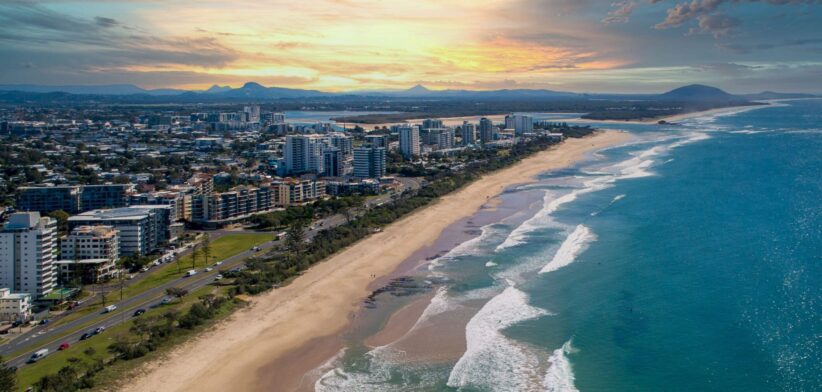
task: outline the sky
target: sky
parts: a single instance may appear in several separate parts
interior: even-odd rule
[[[772,91],[822,93],[822,0],[269,0],[265,1],[167,0],[1,0],[0,5],[0,84],[87,85],[130,83],[146,88],[205,89],[214,84],[238,87],[250,80],[269,86],[337,91],[404,89],[420,84],[432,89],[465,89],[540,88],[579,92],[659,92],[690,83],[710,84],[735,93]]]

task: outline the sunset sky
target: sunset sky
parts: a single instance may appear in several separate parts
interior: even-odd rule
[[[693,82],[715,85],[737,93],[770,90],[822,93],[822,0],[414,0],[306,0],[232,1],[198,0],[45,1],[3,0],[0,6],[0,84],[96,84],[131,83],[144,87],[206,88],[213,84],[237,86],[252,80],[264,85],[337,91],[409,88],[418,83],[434,89],[544,88],[582,92],[655,92]]]

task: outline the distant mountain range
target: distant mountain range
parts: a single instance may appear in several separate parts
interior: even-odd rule
[[[342,93],[332,93],[315,90],[267,87],[255,82],[249,82],[238,88],[215,85],[206,90],[196,91],[173,89],[144,89],[133,84],[47,86],[23,84],[0,85],[0,92],[6,100],[14,100],[14,94],[18,92],[21,100],[37,99],[33,94],[48,94],[49,99],[81,98],[79,97],[68,97],[64,94],[93,97],[98,100],[115,100],[122,103],[131,99],[142,102],[150,101],[187,102],[210,101],[250,101],[310,98],[370,97],[384,97],[410,99],[486,100],[491,101],[595,99],[633,99],[694,102],[698,101],[711,102],[732,102],[767,99],[807,98],[816,96],[809,94],[799,94],[764,92],[758,94],[734,95],[717,88],[698,84],[681,87],[662,94],[587,94],[539,89],[507,89],[488,91],[464,90],[431,90],[421,85],[405,90],[354,91]]]

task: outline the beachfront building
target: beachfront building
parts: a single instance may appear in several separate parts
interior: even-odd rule
[[[287,135],[284,154],[286,170],[287,174],[301,174],[310,173],[321,174],[324,169],[324,157],[323,153],[325,145],[323,135]]]
[[[56,257],[57,245],[56,240],[57,220],[47,217],[41,217],[38,212],[23,212],[12,214],[0,233],[0,287],[9,288],[12,292],[28,294],[35,298],[47,295],[55,288],[56,281],[54,261]]]
[[[96,226],[100,225],[111,226],[119,232],[119,252],[120,256],[145,255],[163,247],[170,239],[170,228],[174,212],[172,206],[156,205],[139,205],[121,208],[96,210],[83,213],[69,218],[68,223],[71,230],[79,226]]]
[[[415,157],[420,155],[420,134],[418,126],[402,126],[398,128],[399,138],[399,146],[401,154],[407,159],[412,159]]]
[[[29,320],[31,317],[31,303],[32,305],[31,295],[27,293],[14,293],[8,288],[0,288],[0,321],[9,322],[19,321],[23,322]]]
[[[439,119],[425,119],[422,123],[421,127],[423,130],[439,128],[443,128],[443,121]]]
[[[530,116],[518,114],[510,114],[505,116],[505,129],[514,129],[516,136],[521,136],[524,134],[533,132],[533,118]]]
[[[379,178],[385,176],[386,170],[386,158],[385,149],[381,147],[359,147],[354,150],[354,177],[361,178]]]
[[[86,285],[109,279],[116,276],[117,271],[116,264],[119,259],[119,233],[113,226],[77,226],[68,235],[63,237],[60,244],[61,254],[61,259],[56,262],[58,267],[60,280],[65,283],[77,279]]]
[[[248,217],[256,213],[269,212],[275,207],[273,186],[269,184],[264,184],[259,187],[239,186],[225,192],[214,193],[210,195],[195,196],[192,205],[193,209],[192,222],[211,227],[219,227]]]
[[[495,141],[495,131],[493,122],[489,119],[484,117],[480,119],[479,126],[479,136],[482,143],[485,144]]]
[[[462,145],[466,146],[476,144],[477,142],[477,138],[476,129],[474,125],[469,123],[466,120],[461,127],[461,131]]]
[[[129,205],[167,205],[173,208],[173,221],[186,220],[190,220],[191,216],[191,210],[192,196],[179,191],[157,191],[137,194],[129,195]]]
[[[324,182],[308,179],[301,179],[288,178],[281,180],[272,182],[271,185],[273,193],[273,202],[276,207],[285,207],[293,205],[297,205],[318,200],[326,196],[326,187]]]

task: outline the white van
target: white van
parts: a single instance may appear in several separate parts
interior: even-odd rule
[[[193,276],[197,274],[197,271],[195,270],[190,270],[186,273],[185,277],[189,277]]]
[[[117,309],[117,306],[115,305],[109,305],[104,308],[103,313],[108,313],[112,312]]]
[[[45,348],[44,348],[33,353],[29,360],[30,363],[36,362],[49,354],[49,350]]]

